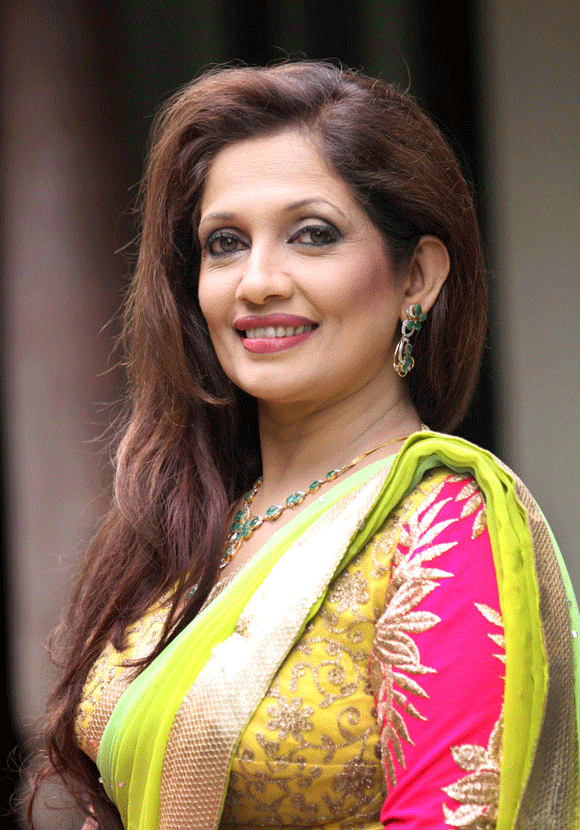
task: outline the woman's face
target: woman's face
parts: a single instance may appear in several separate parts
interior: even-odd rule
[[[401,281],[397,282],[382,237],[341,177],[332,172],[313,144],[297,130],[288,130],[272,136],[245,140],[220,150],[211,166],[202,198],[199,234],[202,250],[199,284],[199,300],[217,356],[226,374],[237,386],[262,401],[277,404],[304,404],[312,408],[345,398],[369,383],[376,385],[378,395],[398,382],[391,362],[401,310],[406,306]]]

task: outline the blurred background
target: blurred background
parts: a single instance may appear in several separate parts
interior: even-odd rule
[[[529,485],[555,531],[576,588],[580,593],[580,551],[577,524],[580,507],[580,349],[579,68],[580,4],[575,0],[465,0],[454,5],[429,0],[289,0],[285,2],[242,0],[4,0],[2,7],[2,339],[3,350],[2,443],[2,557],[4,642],[2,729],[0,740],[0,808],[4,807],[17,779],[16,762],[23,758],[53,678],[46,647],[48,635],[60,619],[80,557],[105,506],[110,474],[104,437],[124,381],[111,356],[119,308],[134,259],[135,203],[152,115],[167,96],[204,69],[231,60],[257,64],[299,57],[333,59],[407,87],[447,134],[474,189],[484,235],[491,282],[492,311],[481,383],[470,413],[459,432],[501,456]]]

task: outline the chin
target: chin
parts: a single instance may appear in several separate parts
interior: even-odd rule
[[[255,398],[267,402],[292,402],[298,400],[313,387],[306,381],[298,381],[292,382],[288,377],[288,373],[278,370],[269,377],[252,377],[250,373],[233,373],[228,375],[231,381],[241,390]]]
[[[306,404],[308,408],[317,402],[313,398],[311,386],[306,385],[302,387],[291,386],[287,383],[257,384],[259,383],[240,383],[239,379],[233,381],[240,389],[257,400],[258,402],[268,406],[279,407]]]
[[[286,386],[282,389],[267,389],[245,390],[260,402],[271,405],[289,405],[301,403],[312,397],[297,391],[290,391]]]

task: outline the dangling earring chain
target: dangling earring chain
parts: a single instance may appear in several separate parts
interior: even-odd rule
[[[394,355],[394,361],[393,366],[401,378],[411,371],[415,363],[412,353],[411,337],[416,331],[420,331],[427,318],[423,312],[420,303],[408,308],[406,312],[406,319],[402,322],[401,337],[397,345]]]
[[[318,479],[311,483],[306,491],[297,491],[288,496],[282,505],[273,505],[267,509],[263,515],[258,514],[252,515],[250,511],[250,507],[262,483],[262,477],[258,478],[251,489],[243,498],[243,507],[235,514],[226,546],[220,564],[220,568],[224,568],[235,556],[244,542],[251,537],[256,529],[266,521],[276,521],[285,510],[296,507],[302,503],[306,497],[316,492],[324,485],[333,481],[364,458],[374,452],[389,445],[406,440],[410,435],[404,435],[381,444],[361,454],[339,469],[333,469],[326,473],[323,479]]]

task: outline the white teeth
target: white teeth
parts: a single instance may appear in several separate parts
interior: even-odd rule
[[[277,326],[259,327],[252,329],[245,330],[245,335],[246,339],[281,338],[299,335],[314,330],[314,325],[300,325],[296,327],[288,326]]]

